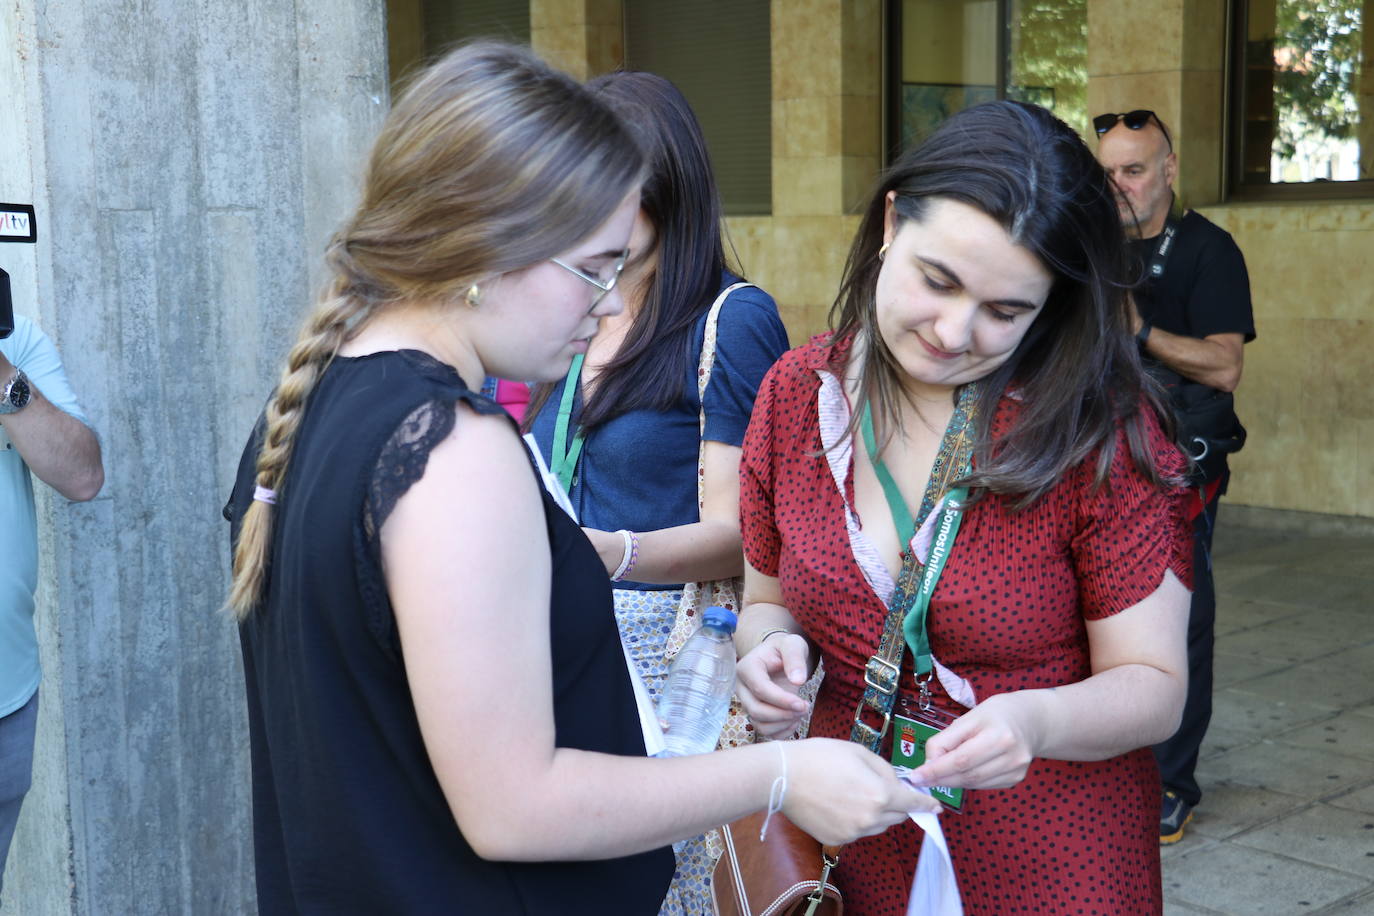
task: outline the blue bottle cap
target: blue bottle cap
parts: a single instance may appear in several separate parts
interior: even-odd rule
[[[709,606],[703,614],[703,626],[715,626],[733,633],[736,629],[738,618],[734,612],[721,606]]]

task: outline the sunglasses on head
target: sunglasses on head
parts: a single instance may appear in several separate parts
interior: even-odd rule
[[[1124,113],[1105,113],[1094,117],[1092,122],[1096,133],[1100,136],[1112,129],[1119,122],[1124,122],[1125,126],[1132,130],[1139,130],[1153,119],[1165,137],[1167,143],[1172,151],[1172,143],[1168,132],[1155,112],[1147,109],[1139,109]]]

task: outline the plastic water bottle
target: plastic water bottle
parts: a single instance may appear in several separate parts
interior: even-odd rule
[[[704,612],[702,625],[680,650],[671,667],[657,707],[658,718],[665,731],[665,749],[660,756],[682,756],[706,753],[715,749],[727,716],[735,680],[735,652],[732,638],[737,622],[737,615],[724,607],[712,606]]]

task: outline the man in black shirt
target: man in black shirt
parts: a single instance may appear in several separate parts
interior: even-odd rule
[[[1215,607],[1210,551],[1219,498],[1230,478],[1224,452],[1238,449],[1245,435],[1230,406],[1229,394],[1237,389],[1242,373],[1244,344],[1255,337],[1248,277],[1243,256],[1230,235],[1193,210],[1175,217],[1173,185],[1178,165],[1166,127],[1152,111],[1138,110],[1123,114],[1104,114],[1093,120],[1100,138],[1098,158],[1120,191],[1120,210],[1143,280],[1135,290],[1135,335],[1154,374],[1168,387],[1176,408],[1183,402],[1219,405],[1205,421],[1180,412],[1180,427],[1186,439],[1200,433],[1190,450],[1199,461],[1197,517],[1194,521],[1194,585],[1188,634],[1189,688],[1181,725],[1174,737],[1154,748],[1164,787],[1160,833],[1161,844],[1178,842],[1202,795],[1194,774],[1200,746],[1210,720]]]

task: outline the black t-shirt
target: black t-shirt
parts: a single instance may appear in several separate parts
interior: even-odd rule
[[[260,913],[530,914],[657,913],[675,866],[670,848],[601,862],[507,863],[484,861],[465,842],[430,765],[411,700],[404,661],[374,536],[398,498],[423,475],[429,452],[462,417],[454,407],[460,400],[482,413],[501,413],[498,405],[468,390],[453,369],[413,350],[334,360],[310,397],[274,516],[274,539],[265,600],[241,627],[252,755],[255,854]],[[550,613],[554,709],[557,746],[624,755],[644,755],[638,716],[613,614],[611,586],[591,543],[541,488],[552,561]],[[244,452],[227,513],[234,537],[254,489],[257,434]],[[541,676],[521,659],[511,658],[511,677]],[[504,684],[488,684],[492,704],[500,705]],[[453,595],[455,613],[461,614],[463,595]]]
[[[1248,274],[1242,254],[1231,235],[1195,211],[1187,211],[1179,222],[1170,251],[1163,261],[1163,276],[1152,277],[1150,268],[1156,257],[1163,236],[1131,241],[1139,276],[1145,278],[1134,293],[1140,314],[1158,328],[1171,333],[1197,338],[1224,333],[1240,333],[1246,343],[1255,338]],[[1209,389],[1146,355],[1146,365],[1154,376],[1171,391],[1176,408],[1182,391],[1178,386]],[[1240,422],[1228,405],[1201,425],[1212,427],[1201,432],[1228,437]],[[1206,479],[1227,479],[1225,455],[1217,455]]]
[[[1138,267],[1146,279],[1135,292],[1140,314],[1155,326],[1171,333],[1200,338],[1219,333],[1241,333],[1247,343],[1256,337],[1248,276],[1243,256],[1230,234],[1195,211],[1188,211],[1181,220],[1161,279],[1148,277],[1148,266],[1159,245],[1160,237],[1131,241]]]

